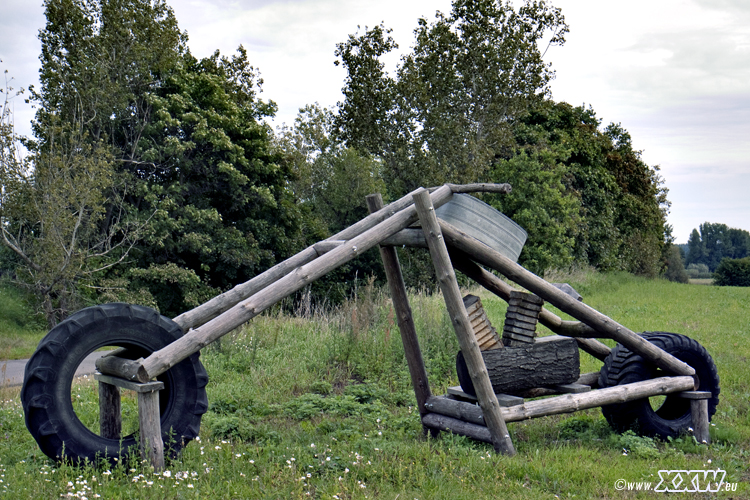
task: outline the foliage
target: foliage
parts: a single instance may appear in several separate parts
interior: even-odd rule
[[[684,267],[679,248],[673,245],[670,245],[667,251],[667,258],[665,274],[665,278],[671,281],[682,283],[689,283],[689,276]]]
[[[542,60],[539,44],[546,36],[549,44],[563,44],[567,27],[559,10],[540,2],[525,1],[516,12],[511,2],[456,0],[449,16],[438,12],[435,21],[430,24],[423,18],[418,21],[413,52],[405,54],[394,78],[385,73],[381,57],[397,47],[386,28],[380,25],[337,45],[336,56],[348,73],[336,122],[340,136],[348,146],[378,156],[383,160],[385,180],[395,198],[421,186],[486,179],[491,160],[509,143],[508,123],[547,92],[547,85],[553,74]]]
[[[705,264],[710,271],[715,271],[723,258],[740,259],[750,255],[750,232],[741,229],[731,228],[724,224],[707,222],[692,230],[688,243],[689,250],[686,260],[687,264]]]
[[[689,278],[694,279],[703,279],[712,278],[712,274],[709,270],[707,265],[703,264],[697,264],[693,263],[688,265],[686,269]]]
[[[655,277],[660,271],[662,248],[667,235],[666,214],[669,204],[657,167],[650,167],[641,161],[639,152],[634,150],[629,134],[618,125],[612,124],[600,131],[600,121],[592,109],[547,100],[532,108],[515,123],[513,130],[517,150],[529,154],[544,154],[548,157],[546,170],[555,169],[559,194],[556,203],[564,203],[567,210],[560,210],[553,220],[558,227],[546,230],[567,233],[568,241],[542,237],[536,245],[552,249],[559,246],[551,255],[563,257],[568,254],[580,263],[594,266],[600,269],[619,269]],[[527,185],[530,166],[523,172],[511,172],[507,180],[525,193],[523,207],[527,210],[542,210],[555,204],[536,191],[537,183]],[[506,214],[515,219],[516,215],[503,205]],[[562,259],[554,265],[559,268],[566,261]]]
[[[34,125],[38,148],[50,142],[50,124],[56,119],[81,122],[86,142],[104,141],[113,153],[116,174],[126,181],[130,189],[118,193],[126,201],[125,212],[150,219],[142,240],[134,250],[132,269],[113,269],[98,276],[107,300],[118,297],[157,305],[164,314],[175,315],[209,295],[243,281],[294,252],[300,245],[299,211],[288,185],[293,173],[272,148],[270,128],[262,122],[276,111],[275,103],[257,98],[262,82],[241,46],[232,58],[216,53],[199,61],[191,55],[171,9],[164,1],[124,0],[101,2],[93,0],[46,0],[47,27],[39,32],[42,43],[41,91],[33,93],[39,108]]]
[[[24,157],[13,128],[12,117],[8,109],[8,88],[0,124],[2,139],[0,159],[0,210],[2,243],[15,254],[15,274],[18,281],[36,293],[50,329],[78,307],[81,301],[80,287],[94,287],[98,274],[123,261],[138,238],[139,224],[124,213],[121,194],[128,188],[116,174],[109,149],[99,141],[92,142],[79,123],[51,122],[46,130],[46,141],[36,147],[31,155]]]
[[[745,258],[737,259],[724,258],[718,266],[714,274],[714,284],[720,286],[733,286],[750,287],[750,256]]]

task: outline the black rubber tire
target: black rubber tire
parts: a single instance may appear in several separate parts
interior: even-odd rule
[[[688,432],[691,425],[690,401],[675,395],[667,395],[659,409],[653,410],[648,398],[617,404],[602,406],[602,412],[612,428],[619,432],[631,429],[644,436],[675,437]],[[709,420],[715,414],[720,392],[719,377],[715,364],[706,349],[693,339],[680,334],[661,332],[644,332],[642,337],[695,369],[699,382],[698,390],[711,392],[712,396],[708,401],[708,410]],[[600,372],[599,386],[603,388],[646,380],[665,375],[652,364],[618,343],[606,359]]]
[[[89,308],[80,311],[52,329],[41,342],[26,366],[21,394],[26,426],[45,454],[55,460],[67,459],[77,463],[105,459],[113,463],[115,459],[122,460],[136,443],[136,435],[123,436],[121,440],[106,439],[89,430],[78,418],[71,402],[71,385],[77,368],[88,354],[104,346],[128,347],[128,358],[145,357],[182,336],[182,331],[177,324],[152,309],[135,305],[113,303]],[[164,389],[159,392],[162,434],[165,444],[165,455],[174,456],[191,440],[198,436],[201,418],[208,408],[206,389],[208,378],[206,372],[199,360],[199,353],[195,353],[157,378],[164,383]]]

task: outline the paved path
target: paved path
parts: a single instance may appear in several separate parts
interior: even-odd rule
[[[28,359],[22,360],[10,360],[8,361],[0,360],[0,387],[13,386],[20,386],[23,382],[24,370],[27,363]],[[76,376],[80,376],[94,373],[95,369],[95,360],[109,352],[110,351],[96,351],[87,356],[78,368],[76,372]]]

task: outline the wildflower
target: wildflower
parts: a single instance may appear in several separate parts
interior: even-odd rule
[[[167,470],[166,470],[161,474],[165,477],[171,477],[171,471]]]
[[[193,488],[193,484],[188,484],[187,487],[189,488]]]

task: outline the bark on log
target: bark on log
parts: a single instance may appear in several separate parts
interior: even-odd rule
[[[502,349],[483,351],[482,355],[494,392],[499,393],[516,395],[527,389],[573,383],[577,381],[580,375],[579,351],[574,339],[561,337],[559,341],[534,343],[523,347],[511,347],[507,346]],[[463,390],[469,394],[477,395],[469,375],[463,353],[459,351],[456,362],[458,378]]]
[[[634,400],[688,390],[692,387],[693,381],[692,377],[684,376],[677,377],[662,377],[654,379],[595,390],[585,393],[556,396],[545,399],[526,402],[522,404],[499,409],[505,422],[512,422],[545,416],[573,412],[585,409],[616,403],[621,403]],[[432,412],[463,419],[474,424],[483,425],[483,416],[476,405],[440,397],[433,396],[427,400],[427,408]]]
[[[521,266],[475,239],[470,237],[444,221],[440,221],[440,226],[445,239],[452,245],[471,255],[476,260],[483,264],[496,269],[510,279],[568,314],[585,323],[595,330],[605,333],[609,337],[631,349],[667,372],[682,375],[695,376],[695,370],[687,364],[652,344],[627,328],[585,304],[574,299]]]
[[[423,190],[414,195],[415,203],[419,218],[429,249],[444,299],[462,350],[466,356],[470,375],[486,420],[495,450],[508,455],[514,455],[515,451],[505,423],[500,415],[498,402],[490,384],[479,347],[473,333],[444,241],[443,240],[433,204],[427,191]]]
[[[489,430],[486,426],[473,424],[462,420],[435,413],[428,413],[422,417],[422,424],[426,427],[468,437],[480,441],[492,444],[492,438]]]

